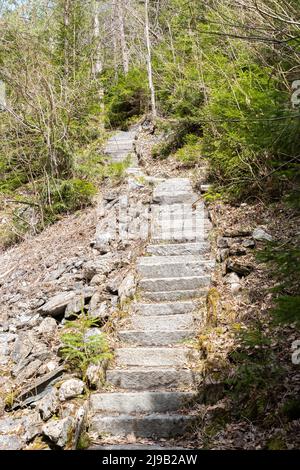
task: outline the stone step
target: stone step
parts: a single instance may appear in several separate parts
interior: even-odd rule
[[[90,427],[90,431],[91,435],[100,438],[105,434],[109,435],[122,437],[132,435],[136,437],[153,438],[169,438],[185,434],[195,421],[195,416],[175,414],[156,414],[136,416],[127,415],[111,416],[105,416],[97,414],[91,418]]]
[[[208,287],[206,288],[191,290],[179,290],[175,291],[147,292],[145,291],[140,294],[143,300],[155,302],[174,302],[184,300],[193,299],[197,299],[202,298],[207,295]]]
[[[173,331],[186,329],[194,326],[197,316],[190,313],[191,314],[175,314],[171,316],[166,315],[160,316],[152,316],[132,315],[130,318],[131,326],[137,330],[156,331]]]
[[[144,278],[162,278],[202,276],[211,271],[214,265],[213,261],[209,260],[202,260],[199,256],[191,255],[181,256],[154,256],[148,257],[146,256],[139,258],[137,265],[137,272]]]
[[[132,310],[135,314],[140,315],[149,316],[162,315],[175,315],[188,313],[192,313],[196,309],[197,305],[194,301],[187,301],[185,302],[181,302],[159,303],[138,303],[132,304]]]
[[[166,346],[182,342],[182,341],[187,340],[195,336],[195,330],[187,330],[167,331],[156,331],[124,330],[119,332],[119,338],[122,342],[133,345],[148,346]]]
[[[120,348],[115,351],[116,367],[140,366],[155,367],[189,367],[189,361],[194,360],[197,356],[196,350],[180,347],[175,347],[171,348],[165,347],[151,347],[147,348],[139,347],[134,348]]]
[[[189,405],[193,399],[195,399],[196,394],[192,392],[161,392],[163,391],[153,392],[146,391],[144,392],[124,392],[102,393],[96,393],[91,395],[89,400],[90,410],[92,414],[100,412],[127,414],[138,413],[153,413],[170,412],[178,410]]]
[[[157,256],[169,256],[192,255],[202,255],[202,256],[210,254],[210,245],[206,241],[201,243],[194,243],[172,244],[149,245],[146,250],[146,253]]]
[[[206,276],[177,277],[171,278],[164,278],[144,279],[140,280],[139,285],[142,290],[148,292],[162,292],[177,291],[192,290],[196,290],[209,285],[211,280],[211,276],[206,275]]]
[[[194,202],[197,198],[196,194],[194,194],[192,188],[191,184],[190,179],[186,178],[171,178],[160,184],[154,189],[153,196],[153,201],[160,204],[166,204],[181,203]]]
[[[208,239],[209,235],[210,228],[209,230],[189,231],[181,231],[172,233],[166,232],[163,233],[159,231],[160,232],[153,231],[151,236],[152,242],[157,244],[170,242],[171,243],[200,243]]]
[[[200,374],[194,372],[190,369],[177,369],[173,367],[165,368],[150,368],[132,367],[128,369],[115,369],[107,370],[106,375],[106,381],[119,389],[130,390],[157,390],[162,389],[169,390],[192,389],[196,390],[201,379]]]

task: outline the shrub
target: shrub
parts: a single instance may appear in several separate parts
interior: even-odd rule
[[[103,333],[95,332],[95,334],[91,334],[93,327],[97,325],[97,320],[89,318],[84,312],[83,314],[73,321],[67,321],[61,335],[61,339],[63,346],[61,350],[61,354],[69,365],[74,369],[80,371],[84,378],[87,367],[91,364],[98,364],[104,361],[111,360],[113,356],[110,350],[106,337]]]

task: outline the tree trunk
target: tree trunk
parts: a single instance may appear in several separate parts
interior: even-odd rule
[[[152,116],[154,120],[157,116],[156,101],[155,95],[155,91],[153,81],[152,63],[151,52],[150,30],[149,25],[149,0],[145,0],[145,33],[147,49],[147,62],[148,76],[149,86],[151,97],[151,102]]]
[[[121,2],[125,0],[117,0],[117,9],[119,28],[120,39],[122,56],[123,66],[124,73],[127,74],[129,70],[129,58],[128,49],[126,41],[125,31],[124,24],[124,12],[122,7],[121,6]]]

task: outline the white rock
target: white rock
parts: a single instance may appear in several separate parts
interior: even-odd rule
[[[73,418],[67,417],[61,420],[54,420],[49,422],[42,427],[42,430],[45,436],[47,437],[58,446],[62,448],[67,444],[71,436],[73,428]]]
[[[136,288],[136,283],[135,276],[131,273],[129,273],[124,279],[120,285],[118,291],[120,298],[122,304],[124,302],[126,298],[132,298],[134,295]]]
[[[41,334],[47,334],[51,335],[55,333],[57,329],[57,323],[55,319],[51,317],[46,317],[41,323],[38,328],[38,332]]]
[[[69,399],[74,398],[82,394],[84,390],[84,382],[78,379],[69,379],[61,385],[59,392],[59,398],[62,402]]]
[[[54,414],[55,414],[58,408],[59,404],[58,397],[58,393],[56,389],[52,388],[49,393],[46,394],[37,404],[37,409],[40,413],[42,419],[46,421],[47,420]]]
[[[255,240],[262,241],[272,241],[273,239],[274,238],[261,227],[257,227],[253,232],[252,235]]]
[[[232,292],[235,293],[239,292],[240,291],[242,287],[240,281],[240,279],[236,273],[232,272],[233,273],[229,273],[225,278],[225,283],[229,285]]]
[[[89,385],[93,388],[98,388],[102,381],[103,377],[103,369],[102,365],[94,364],[90,364],[87,369],[86,374],[86,378],[88,382]]]

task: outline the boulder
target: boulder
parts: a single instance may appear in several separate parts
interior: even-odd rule
[[[64,401],[69,399],[74,398],[82,394],[84,390],[84,383],[82,380],[76,379],[69,379],[62,384],[59,391],[59,397],[60,401]]]
[[[134,296],[136,288],[136,281],[135,277],[133,273],[129,273],[123,280],[120,285],[118,289],[118,293],[120,298],[121,304],[128,298],[132,298]]]
[[[107,318],[110,314],[110,310],[109,305],[107,301],[103,301],[103,297],[100,293],[96,293],[92,298],[90,303],[89,310],[89,316],[94,319],[100,319]]]
[[[42,315],[49,315],[53,317],[59,316],[60,315],[64,313],[67,306],[75,296],[75,292],[61,292],[56,295],[50,299],[43,305],[38,309],[38,313]]]
[[[54,420],[44,424],[42,428],[43,434],[59,447],[62,448],[69,442],[73,429],[73,425],[74,421],[72,417],[67,417],[60,420]]]
[[[258,241],[272,241],[273,239],[274,238],[261,227],[257,227],[253,232],[252,235],[253,238]]]
[[[85,299],[83,295],[77,294],[79,295],[75,295],[71,301],[67,306],[65,311],[65,315],[64,315],[66,319],[72,318],[75,315],[79,314],[83,311],[85,304]]]
[[[236,273],[233,272],[229,274],[225,277],[225,283],[230,286],[231,291],[234,293],[236,293],[240,291],[242,287],[240,281],[240,279]]]
[[[51,317],[47,317],[46,319],[45,317],[37,329],[38,333],[44,335],[53,335],[56,333],[57,329],[57,323],[55,319]]]
[[[24,447],[24,443],[20,437],[15,435],[0,435],[0,450],[20,450]]]
[[[48,393],[38,402],[36,406],[43,420],[46,421],[53,416],[56,412],[59,406],[58,393],[56,388],[52,387]]]

